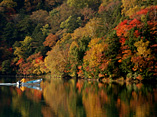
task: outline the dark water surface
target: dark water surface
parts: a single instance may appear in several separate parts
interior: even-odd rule
[[[41,90],[23,87],[21,89],[14,86],[0,86],[0,117],[87,117],[145,117],[153,117],[157,116],[157,84],[137,84],[115,83],[109,84],[101,83],[94,81],[79,80],[77,81],[74,80],[64,81],[58,78],[50,78],[43,81],[40,86]],[[0,80],[0,82],[7,82],[10,80]]]

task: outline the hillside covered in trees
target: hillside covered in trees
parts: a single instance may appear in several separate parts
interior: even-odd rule
[[[40,75],[50,73],[59,76],[66,73],[67,75],[88,78],[101,78],[103,77],[115,79],[120,77],[138,79],[147,79],[156,78],[157,74],[157,1],[153,0],[78,0],[0,0],[0,74],[9,74]]]

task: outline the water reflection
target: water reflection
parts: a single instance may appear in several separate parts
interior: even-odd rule
[[[26,87],[16,87],[16,85],[14,86],[0,86],[0,117],[32,117],[30,116],[37,117],[41,117],[42,113],[41,114],[41,109],[42,103],[41,105],[42,95],[42,91],[40,90],[35,89]],[[8,81],[6,82],[10,82],[12,81]]]
[[[157,113],[156,107],[157,105],[157,92],[156,85],[153,86],[149,85],[148,86],[141,84],[117,84],[119,83],[106,84],[95,82],[89,82],[82,80],[78,80],[78,82],[71,80],[67,82],[63,82],[62,80],[57,80],[51,79],[51,81],[49,82],[44,82],[47,83],[43,93],[45,100],[45,101],[50,107],[53,112],[58,116],[65,116],[69,117],[75,116],[80,117],[84,116],[93,117],[102,117],[106,116],[108,117],[119,116],[123,117],[124,116],[135,116],[140,117],[155,116]]]
[[[16,116],[29,117],[29,116],[34,117],[56,117],[54,116],[61,117],[101,117],[111,117],[115,116],[126,117],[142,117],[153,116],[157,115],[157,89],[156,84],[152,85],[137,84],[119,83],[111,83],[113,84],[105,83],[100,83],[95,81],[77,80],[72,79],[68,81],[64,81],[61,79],[56,78],[52,78],[43,81],[40,86],[41,86],[42,90],[40,90],[26,87],[23,92],[20,88],[12,87],[4,87],[0,86],[0,116],[5,117],[12,116],[12,117]]]

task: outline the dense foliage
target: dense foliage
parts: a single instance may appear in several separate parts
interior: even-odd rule
[[[156,1],[152,0],[81,0],[83,1],[75,0],[31,0],[20,1],[18,0],[0,0],[0,73],[5,74],[16,73],[29,75],[34,74],[38,75],[48,73],[59,75],[66,73],[72,76],[88,78],[98,78],[107,77],[114,79],[123,76],[124,78],[145,79],[155,78],[157,74],[157,64],[156,60],[157,58],[156,54],[157,50],[157,19],[156,14],[157,10]]]

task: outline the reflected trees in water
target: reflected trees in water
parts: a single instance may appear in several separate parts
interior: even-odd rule
[[[72,79],[66,82],[64,82],[61,80],[56,79],[56,80],[52,79],[51,80],[45,87],[43,95],[45,99],[45,101],[55,113],[56,115],[63,116],[100,116],[98,117],[105,116],[146,116],[155,115],[156,113],[155,107],[156,105],[156,95],[156,91],[157,91],[155,86],[147,86],[143,84],[121,84],[115,83],[109,84],[105,84],[94,81],[77,80],[79,81],[77,83],[76,81]]]

